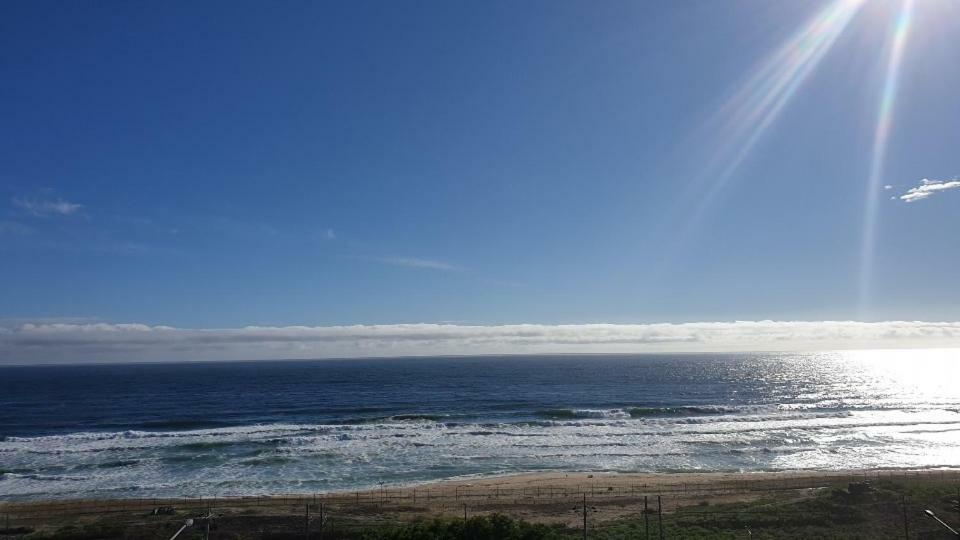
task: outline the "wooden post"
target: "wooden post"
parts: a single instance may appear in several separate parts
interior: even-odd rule
[[[463,503],[464,519],[464,524],[466,528],[467,518],[467,507],[466,503]]]
[[[324,503],[322,502],[321,501],[319,509],[320,513],[320,540],[323,540],[324,522]]]
[[[583,540],[587,540],[587,516],[586,497],[586,493],[583,496]]]
[[[904,536],[905,540],[909,540],[909,531],[907,517],[907,512],[905,496],[904,494],[902,497],[902,507],[904,523]]]
[[[662,496],[658,495],[658,522],[659,536],[660,540],[664,540],[664,533],[662,523],[662,502],[661,497]]]
[[[306,504],[305,505],[305,540],[309,540],[309,503],[308,503]]]
[[[648,502],[648,497],[646,494],[644,497],[644,508],[643,515],[644,513],[645,533],[645,540],[649,540],[649,525]]]
[[[960,518],[960,487],[958,487],[957,490],[957,494],[956,509],[958,514],[958,518]]]

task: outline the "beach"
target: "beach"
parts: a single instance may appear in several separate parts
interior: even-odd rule
[[[22,526],[34,531],[54,531],[68,527],[93,527],[103,523],[122,524],[125,531],[136,531],[144,538],[161,535],[188,517],[202,520],[209,517],[219,530],[232,532],[242,538],[245,531],[254,537],[266,527],[282,531],[300,531],[310,519],[339,524],[344,531],[427,519],[504,514],[523,521],[573,529],[581,525],[585,507],[594,526],[655,515],[660,519],[674,519],[689,509],[718,508],[774,501],[781,506],[811,499],[828,490],[848,490],[852,485],[901,486],[951,490],[960,485],[960,470],[954,469],[931,470],[795,471],[768,473],[641,473],[628,474],[576,473],[540,473],[464,479],[413,485],[387,486],[365,491],[268,495],[243,497],[151,498],[16,502],[0,502],[0,514],[10,521],[9,530]]]

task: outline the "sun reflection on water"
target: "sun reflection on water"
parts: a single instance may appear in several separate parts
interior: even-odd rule
[[[928,402],[939,397],[947,401],[960,397],[960,387],[957,383],[960,378],[960,349],[910,349],[908,350],[870,350],[837,352],[849,372],[859,371],[871,384],[888,388],[891,395],[908,395],[915,398],[924,398]]]

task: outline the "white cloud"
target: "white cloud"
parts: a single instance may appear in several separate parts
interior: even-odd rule
[[[189,329],[138,324],[77,323],[30,323],[0,328],[0,363],[65,362],[257,359],[539,353],[669,352],[822,350],[850,348],[960,347],[960,322],[893,321],[868,323],[849,321],[737,321],[670,324],[599,324],[553,325],[527,324],[490,326],[444,324],[406,324],[388,325],[251,327],[218,329]]]
[[[336,239],[336,235],[333,229],[328,228],[323,231],[321,235],[324,240],[332,240]]]
[[[457,266],[436,260],[414,257],[374,257],[369,260],[381,263],[412,268],[429,269],[447,271],[461,270]]]
[[[889,190],[893,189],[893,186],[891,185],[885,185],[883,189],[885,190]]]
[[[13,204],[36,216],[42,217],[53,216],[66,216],[73,215],[83,208],[82,204],[74,203],[61,199],[49,199],[21,198],[17,197],[13,199]]]
[[[928,198],[938,192],[958,188],[960,188],[960,180],[955,179],[942,181],[923,179],[919,186],[912,188],[898,198],[909,203],[914,202]]]

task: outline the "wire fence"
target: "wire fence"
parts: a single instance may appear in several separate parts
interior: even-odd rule
[[[211,497],[170,497],[85,500],[81,499],[42,502],[0,502],[0,533],[25,528],[34,529],[50,522],[63,523],[86,518],[107,518],[116,526],[133,527],[170,523],[189,515],[213,523],[249,519],[267,523],[272,519],[279,530],[302,527],[309,536],[312,523],[320,519],[320,529],[339,521],[344,531],[354,517],[384,521],[404,516],[426,517],[488,514],[494,512],[522,517],[536,512],[538,507],[553,507],[552,520],[575,526],[585,516],[590,523],[631,515],[641,517],[658,538],[672,527],[699,525],[721,530],[749,532],[751,525],[780,527],[819,521],[840,523],[846,517],[835,512],[799,511],[787,509],[726,511],[712,508],[712,504],[742,493],[752,499],[779,492],[847,486],[853,484],[889,481],[904,484],[958,486],[960,472],[943,470],[910,471],[890,470],[851,473],[785,474],[760,474],[753,478],[736,475],[676,481],[630,483],[603,475],[578,483],[539,483],[519,487],[499,486],[487,479],[469,483],[435,486],[387,487],[362,491],[261,496]],[[860,504],[861,511],[873,511],[889,522],[888,529],[904,529],[906,538],[927,526],[919,504],[905,499],[894,505],[890,501]],[[693,512],[678,513],[677,509],[693,507]]]

